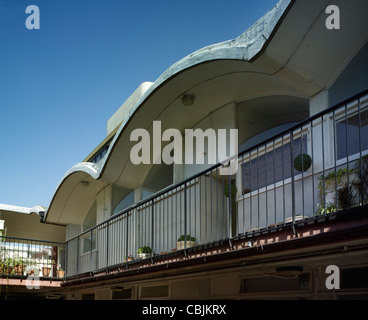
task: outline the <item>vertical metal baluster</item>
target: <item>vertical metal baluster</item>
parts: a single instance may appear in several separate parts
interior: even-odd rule
[[[151,200],[152,204],[152,211],[151,224],[152,222],[151,229],[151,246],[152,250],[151,259],[153,263],[154,244],[155,246],[154,239],[154,205],[155,201],[154,203],[154,198]]]
[[[325,141],[324,134],[324,126],[323,122],[324,122],[323,116],[321,116],[321,132],[322,138],[321,136],[322,146],[322,163],[323,173],[322,173],[324,178],[323,179],[323,196],[324,212],[326,215],[326,186],[325,182],[326,178],[325,169],[325,160],[324,141]]]
[[[296,205],[296,201],[295,196],[296,198],[295,189],[295,179],[294,174],[293,155],[293,148],[292,148],[294,140],[293,139],[293,133],[294,132],[290,131],[290,155],[291,177],[292,197],[292,226],[294,234],[296,235],[295,226],[294,228],[295,222],[295,215]]]
[[[125,258],[127,263],[128,263],[129,249],[129,217],[130,211],[129,211],[124,215],[126,215],[125,222],[126,220],[125,242]]]
[[[336,123],[335,112],[335,108],[333,111],[333,131],[334,149],[334,165],[335,183],[335,188],[334,192],[335,196],[335,202],[336,212],[338,208],[337,200],[337,147],[336,128]]]
[[[316,213],[315,208],[316,210],[315,201],[315,182],[314,165],[314,161],[315,161],[314,156],[314,152],[313,133],[313,121],[311,121],[310,124],[310,130],[311,148],[312,166],[312,191],[313,207],[312,205],[313,215],[311,216],[315,217]]]
[[[90,271],[92,271],[92,230],[90,230]]]
[[[245,195],[244,188],[245,184],[244,169],[244,154],[242,154],[241,167],[240,165],[241,170],[241,174],[239,180],[240,178],[239,184],[241,187],[242,206],[243,210],[242,211],[242,217],[243,225],[241,229],[239,225],[238,226],[238,233],[242,234],[243,233],[244,233],[245,212]]]
[[[285,210],[286,210],[285,205],[285,179],[284,162],[284,136],[282,136],[282,142],[281,146],[282,152],[282,162],[281,160],[282,166],[282,181],[283,199],[283,220],[285,224],[285,217],[286,219]]]
[[[350,185],[350,181],[349,164],[349,142],[348,144],[349,139],[348,120],[347,109],[347,105],[346,103],[344,107],[345,111],[345,118],[346,128],[345,126],[346,132],[346,154],[347,176],[347,183],[348,193],[349,191]],[[348,208],[350,208],[351,204],[349,200],[348,203]]]
[[[109,245],[108,247],[109,241],[109,220],[106,225],[106,267],[109,267]],[[114,242],[113,240],[112,242]]]
[[[79,249],[80,243],[80,239],[79,241],[80,236],[78,236],[77,239],[77,264],[76,271],[77,269],[77,274],[79,274],[79,267],[80,253],[79,255],[80,247]]]
[[[305,209],[304,184],[304,156],[303,158],[304,153],[308,154],[306,153],[308,152],[304,152],[303,135],[303,127],[300,128],[301,132],[300,134],[301,136],[301,147],[302,153],[301,151],[302,157],[302,182],[301,180],[302,186],[302,197],[301,195],[302,201],[302,210],[303,220],[305,217]],[[293,167],[293,162],[292,165]],[[307,148],[306,149],[307,151]]]
[[[361,131],[361,117],[360,102],[360,98],[358,98],[358,126],[359,146],[359,165],[360,173],[359,196],[359,202],[360,200],[359,206],[362,205],[364,205],[363,188],[363,179],[362,181],[363,173],[362,169],[363,167],[362,150]]]
[[[275,140],[274,138],[272,142],[273,144],[273,174],[274,196],[274,224],[277,225],[277,196],[276,179],[276,155],[275,144]]]
[[[231,192],[231,177],[229,173],[228,178],[229,193],[228,191],[229,197],[228,196],[229,202],[229,212],[228,216],[229,226],[228,230],[229,232],[228,236],[230,240],[232,237],[232,209]],[[231,247],[231,242],[230,245]]]
[[[259,166],[259,149],[257,146],[257,157],[256,155],[257,163],[257,227],[259,230],[260,226],[260,216],[261,212],[260,203],[260,191],[259,174],[260,173]]]
[[[250,209],[249,211],[250,215],[250,219],[249,224],[250,222],[249,232],[250,230],[250,233],[253,228],[253,202],[252,191],[253,193],[252,179],[253,175],[252,174],[252,151],[250,151],[249,154],[249,184],[250,192],[249,196],[250,202],[249,200],[250,205]]]
[[[187,202],[186,204],[187,198],[187,186],[185,182],[184,187],[184,227],[185,241],[185,245],[184,247],[186,250],[187,246],[187,214]]]
[[[266,190],[265,188],[266,196],[266,228],[269,225],[268,220],[268,187],[267,170],[268,169],[267,164],[267,145],[265,142],[264,146],[265,168],[265,180]]]

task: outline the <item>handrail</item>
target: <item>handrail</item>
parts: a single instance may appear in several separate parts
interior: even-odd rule
[[[26,238],[16,237],[8,236],[2,235],[4,236],[0,236],[0,238],[5,239],[11,239],[25,241],[36,241],[40,243],[49,243],[61,245],[65,245],[65,242],[58,242],[50,240],[44,240],[34,239]]]

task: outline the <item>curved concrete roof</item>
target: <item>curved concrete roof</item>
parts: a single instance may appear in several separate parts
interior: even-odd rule
[[[347,26],[339,35],[328,33],[325,27],[325,7],[329,4],[328,0],[295,1],[289,0],[280,0],[277,5],[249,29],[237,38],[200,49],[174,64],[160,76],[134,105],[118,130],[103,161],[98,166],[87,163],[78,164],[66,173],[57,187],[46,216],[49,222],[82,224],[83,219],[80,213],[89,211],[83,203],[90,202],[104,185],[121,182],[123,170],[125,183],[131,187],[148,171],[150,167],[134,170],[128,165],[130,129],[138,127],[149,129],[154,119],[169,120],[170,126],[180,129],[194,127],[191,111],[183,111],[178,102],[184,93],[195,93],[197,106],[197,119],[201,119],[207,114],[231,101],[238,101],[265,96],[280,95],[300,97],[306,99],[327,88],[342,70],[342,65],[346,65],[367,39],[367,23],[361,6],[368,6],[363,0],[358,0],[359,6],[345,2],[340,5],[356,20],[362,15],[364,26]],[[83,188],[81,181],[88,181],[89,188]],[[346,41],[342,44],[340,36],[346,36]]]
[[[35,213],[40,216],[41,215],[42,216],[46,210],[46,208],[41,206],[33,206],[32,208],[26,207],[14,206],[12,205],[0,204],[0,213],[1,211],[5,212],[16,213],[30,214]]]

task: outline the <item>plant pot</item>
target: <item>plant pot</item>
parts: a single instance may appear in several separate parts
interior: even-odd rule
[[[3,266],[0,270],[0,274],[9,275],[12,273],[13,269],[12,267],[8,266]]]
[[[185,249],[185,241],[177,241],[177,250],[180,250]],[[195,241],[191,241],[187,240],[186,244],[186,248],[188,248],[193,247],[197,245],[197,242]]]
[[[48,277],[50,273],[51,269],[50,267],[42,267],[42,274],[44,277]]]
[[[19,264],[21,265],[15,265],[14,267],[14,271],[16,275],[22,275],[24,273],[25,267],[26,266]]]
[[[138,258],[145,259],[151,258],[152,254],[153,253],[141,253],[137,254],[138,256]]]
[[[65,272],[64,270],[58,270],[57,272],[57,276],[60,278],[64,278]]]

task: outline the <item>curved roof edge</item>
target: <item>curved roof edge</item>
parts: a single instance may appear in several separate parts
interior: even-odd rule
[[[185,70],[203,63],[216,60],[240,60],[249,61],[254,58],[260,53],[269,40],[287,10],[294,0],[280,0],[274,7],[247,30],[235,39],[208,46],[198,50],[180,60],[167,69],[134,104],[117,131],[105,156],[98,166],[92,163],[84,162],[78,164],[74,166],[64,175],[55,191],[48,210],[47,209],[45,219],[47,219],[48,213],[52,206],[53,201],[58,191],[66,179],[75,172],[85,172],[96,180],[100,179],[103,173],[106,163],[109,158],[115,143],[123,131],[126,125],[146,99],[171,78]]]
[[[198,50],[175,63],[164,72],[145,92],[130,110],[128,114],[120,126],[111,143],[109,150],[100,164],[100,168],[98,178],[100,178],[104,170],[107,161],[112,151],[116,141],[133,115],[146,99],[167,81],[171,78],[183,71],[199,64],[215,60],[240,60],[249,61],[257,56],[262,50],[272,35],[281,19],[294,0],[280,0],[274,7],[247,30],[238,37],[234,39],[211,45]]]
[[[12,205],[0,204],[0,211],[4,211],[16,213],[30,214],[35,213],[38,215],[42,215],[45,212],[46,208],[41,206],[33,206],[32,208],[16,206]]]

